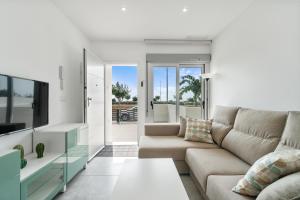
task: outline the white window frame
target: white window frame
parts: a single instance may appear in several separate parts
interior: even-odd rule
[[[153,122],[153,111],[151,107],[151,101],[153,101],[153,83],[154,85],[153,76],[153,67],[176,67],[176,122],[178,122],[179,118],[179,103],[180,105],[178,91],[179,93],[179,70],[181,66],[187,66],[186,68],[200,67],[199,66],[199,65],[203,65],[203,73],[206,73],[208,64],[207,62],[201,62],[197,63],[147,63],[147,90],[146,95],[147,93],[146,102],[146,116],[148,120],[148,121]],[[202,89],[203,99],[202,99],[205,104],[203,108],[203,116],[206,118],[208,110],[207,103],[208,105],[208,97],[206,97],[206,88],[207,86],[205,81],[203,79]]]

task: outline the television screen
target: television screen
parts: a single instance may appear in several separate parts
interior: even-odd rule
[[[0,134],[4,134],[21,130],[26,129],[34,128],[48,124],[48,106],[49,84],[44,82],[37,81],[14,77],[0,74]]]

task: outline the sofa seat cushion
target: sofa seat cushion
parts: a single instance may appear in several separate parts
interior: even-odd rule
[[[232,189],[243,176],[243,175],[233,175],[228,176],[224,175],[212,175],[208,177],[207,190],[206,195],[208,196],[209,200],[254,200],[255,198],[238,194],[232,191]]]
[[[198,142],[186,141],[183,138],[175,136],[142,136],[140,137],[139,146],[139,153],[138,151],[139,158],[172,158],[175,160],[185,160],[186,153],[186,149],[189,148],[205,148],[203,149],[212,148],[218,148],[218,146],[214,144],[202,143]]]
[[[222,143],[222,147],[228,150],[251,165],[257,160],[263,156],[275,150],[275,149],[278,144],[285,126],[287,116],[287,112],[263,111],[247,109],[239,109],[236,118],[233,129],[227,134]]]
[[[204,191],[206,191],[207,181],[208,176],[213,175],[243,175],[247,172],[251,165],[249,165],[235,156],[231,153],[223,149],[188,149],[186,155],[186,161],[188,165]]]

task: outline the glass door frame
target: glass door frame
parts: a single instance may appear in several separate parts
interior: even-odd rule
[[[180,121],[179,120],[179,111],[180,101],[179,97],[180,81],[180,68],[183,66],[187,66],[183,68],[195,68],[203,65],[202,74],[206,73],[207,64],[202,62],[200,63],[147,63],[147,89],[146,96],[147,94],[146,101],[146,114],[148,119],[151,118],[153,123],[154,122],[154,118],[153,111],[151,104],[153,100],[153,91],[154,85],[153,87],[154,82],[153,75],[153,68],[156,67],[176,67],[176,122]],[[206,94],[207,87],[207,83],[206,81],[202,79],[202,86],[201,90],[202,96],[202,107],[203,111],[202,116],[205,118],[207,112],[207,107],[206,105],[208,104]]]

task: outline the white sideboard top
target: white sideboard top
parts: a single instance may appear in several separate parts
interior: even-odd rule
[[[10,149],[12,150],[1,151],[0,153],[0,157],[4,156],[11,153],[15,151],[18,151],[16,150]]]
[[[47,127],[39,129],[39,130],[36,131],[40,133],[46,132],[48,133],[50,132],[54,132],[52,133],[56,132],[60,133],[63,132],[67,132],[74,129],[81,128],[87,128],[88,126],[87,124],[81,123],[65,123],[63,124],[51,125]]]

